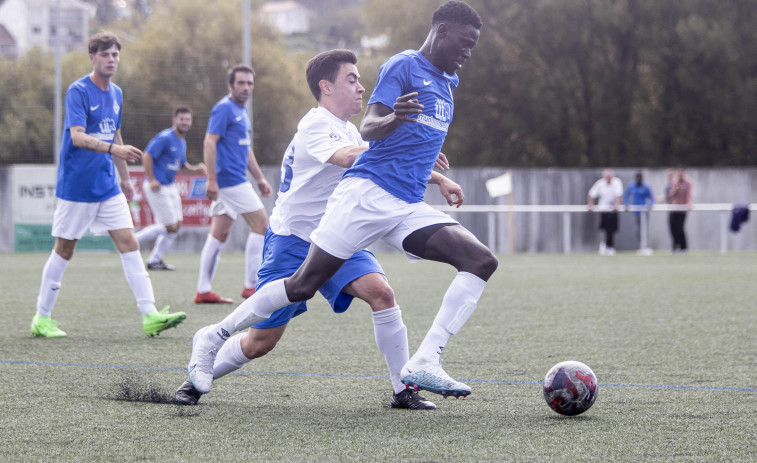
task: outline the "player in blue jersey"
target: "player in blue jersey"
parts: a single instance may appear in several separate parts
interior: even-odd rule
[[[77,242],[89,228],[95,233],[108,232],[120,254],[124,273],[135,297],[143,320],[143,330],[146,335],[153,336],[182,322],[186,317],[183,312],[169,314],[166,306],[160,313],[156,310],[152,286],[140,254],[127,201],[133,194],[126,162],[138,161],[143,153],[135,147],[123,144],[121,133],[121,113],[123,102],[121,89],[111,81],[119,63],[121,45],[116,36],[108,33],[99,33],[90,38],[88,48],[93,71],[69,86],[65,99],[65,121],[56,188],[57,199],[51,234],[56,238],[54,248],[43,269],[36,309],[31,325],[33,335],[44,337],[67,337],[50,315],[60,290],[63,273],[73,255]]]
[[[188,369],[190,379],[195,389],[204,394],[212,387],[214,359],[219,349],[232,333],[265,320],[276,310],[291,303],[310,299],[322,284],[335,274],[353,253],[382,238],[411,256],[447,263],[459,270],[444,297],[436,318],[418,350],[402,369],[402,382],[411,388],[420,388],[443,395],[464,396],[472,392],[468,386],[451,378],[441,367],[441,352],[451,336],[457,333],[473,312],[488,280],[497,268],[497,259],[481,242],[454,220],[424,203],[425,184],[434,182],[431,172],[453,115],[452,92],[459,82],[455,72],[466,62],[478,40],[482,24],[479,15],[465,2],[449,1],[433,13],[431,31],[420,50],[403,52],[391,58],[383,65],[361,126],[361,136],[370,141],[370,148],[358,157],[330,198],[324,216],[310,237],[312,243],[305,261],[291,277],[268,283],[219,323],[202,329],[196,334]],[[463,199],[461,194],[448,202],[459,205]]]
[[[266,235],[263,263],[259,272],[258,290],[273,281],[291,276],[306,258],[310,244],[310,235],[317,226],[326,209],[327,202],[344,172],[367,147],[358,130],[348,119],[362,111],[364,89],[360,83],[356,55],[348,50],[330,50],[317,55],[309,61],[306,71],[307,82],[318,104],[300,120],[296,133],[284,154],[279,192]],[[417,409],[436,409],[435,405],[401,383],[401,370],[409,358],[407,332],[393,292],[373,254],[366,250],[360,250],[348,258],[344,265],[319,290],[337,313],[345,312],[355,296],[366,301],[371,308],[376,342],[386,361],[393,387],[392,408]],[[275,347],[291,319],[307,310],[307,304],[303,301],[279,309],[268,319],[231,338],[218,353],[213,368],[215,380],[266,354]],[[201,395],[188,379],[176,392],[176,403],[183,405],[195,405]],[[459,192],[459,185],[435,173],[442,194],[446,197]],[[437,166],[447,169],[446,158],[441,156]]]
[[[231,299],[222,297],[211,290],[211,283],[220,258],[222,248],[228,237],[235,219],[240,214],[250,227],[245,249],[245,280],[242,292],[243,299],[253,294],[257,283],[257,272],[261,263],[264,236],[268,223],[268,216],[260,199],[245,176],[248,170],[256,181],[261,196],[269,197],[272,191],[258,164],[251,146],[252,128],[245,106],[246,101],[251,97],[254,85],[254,70],[247,65],[237,65],[229,71],[228,84],[229,94],[220,100],[213,108],[209,120],[204,143],[204,158],[208,176],[205,195],[213,201],[211,208],[211,228],[202,250],[197,288],[194,299],[195,303],[232,303]]]
[[[147,260],[147,269],[152,270],[174,270],[174,266],[163,262],[162,257],[176,239],[183,220],[181,197],[174,180],[178,172],[190,174],[206,174],[204,163],[191,164],[186,161],[186,143],[185,136],[192,124],[192,113],[188,107],[180,107],[175,110],[171,127],[161,131],[149,142],[142,157],[145,174],[143,192],[155,218],[155,223],[139,231],[136,236],[140,244],[146,241],[155,240],[152,251]]]

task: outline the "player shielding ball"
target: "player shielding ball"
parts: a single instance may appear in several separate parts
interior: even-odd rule
[[[158,313],[149,276],[142,261],[127,200],[133,196],[133,188],[130,182],[127,162],[135,162],[141,158],[142,152],[134,146],[123,144],[121,133],[121,110],[123,106],[122,90],[111,81],[120,60],[121,45],[117,37],[108,33],[98,33],[90,38],[88,48],[93,71],[69,86],[65,99],[65,118],[56,189],[57,200],[53,221],[52,235],[56,238],[54,248],[43,269],[39,294],[36,307],[37,312],[31,323],[31,333],[37,336],[58,338],[67,336],[50,316],[61,287],[62,276],[73,254],[77,243],[87,230],[109,233],[120,255],[125,276],[135,297],[143,322],[143,330],[146,335],[153,336],[182,322],[186,317],[183,312],[168,313],[168,306]]]
[[[155,223],[139,231],[136,236],[141,245],[144,241],[155,240],[153,248],[147,260],[147,269],[152,270],[174,270],[174,266],[164,263],[162,257],[176,239],[183,220],[182,206],[180,194],[174,181],[178,172],[190,174],[205,174],[204,163],[191,164],[186,161],[186,143],[185,136],[192,124],[192,113],[188,107],[180,107],[175,110],[171,127],[161,131],[148,143],[142,158],[145,175],[143,191],[155,218]]]
[[[445,395],[465,396],[471,392],[468,386],[451,378],[441,367],[441,352],[452,335],[457,333],[473,312],[488,280],[497,268],[497,259],[487,248],[457,222],[423,202],[426,185],[445,138],[453,113],[452,92],[459,82],[455,73],[467,60],[480,35],[481,19],[471,7],[463,2],[453,1],[446,3],[434,12],[429,36],[420,50],[408,50],[392,57],[383,65],[361,127],[361,135],[372,142],[347,171],[328,202],[326,211],[318,226],[310,236],[312,243],[305,261],[291,277],[270,282],[220,322],[202,329],[196,334],[188,367],[190,381],[197,392],[206,393],[212,386],[214,360],[220,348],[233,333],[266,320],[279,308],[312,298],[318,289],[335,274],[353,254],[381,238],[393,244],[410,256],[443,262],[452,265],[459,271],[447,291],[433,323],[421,345],[402,370],[402,382],[412,388],[420,388]],[[459,205],[463,200],[460,190],[454,203]]]
[[[309,61],[306,72],[307,82],[318,104],[300,120],[296,133],[286,151],[282,162],[280,187],[264,245],[264,259],[259,275],[258,290],[273,281],[291,276],[306,258],[310,245],[310,236],[324,214],[328,200],[345,171],[368,146],[362,139],[358,130],[348,119],[361,112],[364,89],[360,83],[356,55],[348,50],[331,50],[317,55]],[[366,301],[372,309],[375,339],[388,367],[393,388],[392,408],[435,409],[435,405],[402,385],[400,374],[409,357],[407,331],[393,292],[373,254],[363,248],[350,256],[337,272],[318,289],[337,313],[346,312],[354,296]],[[215,380],[274,349],[291,319],[307,311],[306,301],[301,301],[279,309],[268,319],[251,327],[248,332],[235,335],[218,352],[213,367]],[[187,380],[176,392],[176,403],[183,405],[195,405],[202,394]],[[437,173],[433,173],[443,195],[448,197],[460,187]],[[439,168],[447,168],[446,159],[440,155]],[[197,336],[208,336],[203,330]]]

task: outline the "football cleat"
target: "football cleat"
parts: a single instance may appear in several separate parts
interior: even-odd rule
[[[213,380],[213,367],[219,348],[213,345],[209,340],[207,335],[209,327],[204,327],[197,331],[193,337],[192,352],[187,369],[190,382],[199,393],[206,394],[210,391]]]
[[[175,266],[168,264],[165,263],[161,260],[157,262],[148,263],[147,265],[147,269],[150,270],[166,270],[171,271],[175,270]]]
[[[417,391],[420,389],[439,394],[445,397],[452,396],[457,398],[461,397],[465,397],[471,393],[471,389],[465,384],[457,381],[452,378],[441,368],[441,359],[439,363],[431,362],[416,366],[409,363],[405,365],[401,371],[401,382],[411,389]]]
[[[196,405],[203,394],[196,390],[188,378],[177,390],[175,394],[175,403],[178,405]]]
[[[394,395],[390,404],[392,408],[422,410],[433,410],[437,408],[433,402],[427,400],[418,394],[416,390],[406,389],[401,392]]]
[[[169,306],[165,306],[161,311],[149,313],[143,316],[143,329],[145,334],[150,337],[156,336],[162,331],[176,326],[186,319],[186,315],[184,312],[168,313]]]
[[[225,298],[212,291],[202,293],[196,292],[194,299],[195,304],[214,303],[229,304],[233,303],[233,300],[229,298]]]
[[[244,286],[242,291],[241,296],[244,300],[250,297],[255,293],[256,289],[257,288],[248,288]]]
[[[49,316],[46,317],[35,314],[31,323],[31,332],[34,336],[50,338],[63,338],[68,336],[65,332],[58,328],[59,322],[50,318]]]

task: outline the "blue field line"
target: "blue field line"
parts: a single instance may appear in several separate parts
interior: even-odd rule
[[[185,372],[186,368],[164,367],[151,367],[120,365],[80,364],[47,362],[0,360],[0,364],[67,367],[120,369],[129,370],[164,371],[178,371]],[[680,390],[705,391],[750,392],[757,392],[757,387],[728,387],[660,385],[618,384],[598,384],[602,387],[622,388],[657,389]],[[343,378],[374,379],[388,379],[388,376],[362,375],[334,374],[315,373],[255,371],[238,370],[232,373],[239,375],[276,375],[310,377]],[[485,383],[531,385],[541,385],[543,381],[513,380],[471,379],[461,378],[460,381],[475,383]]]

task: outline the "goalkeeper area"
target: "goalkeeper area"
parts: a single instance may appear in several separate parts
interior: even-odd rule
[[[691,253],[685,256],[620,254],[610,258],[593,255],[516,254],[500,256],[500,267],[489,282],[475,313],[446,347],[443,357],[445,371],[473,388],[472,396],[458,400],[422,393],[440,407],[432,412],[390,409],[391,386],[383,358],[375,344],[369,306],[357,299],[345,314],[335,315],[319,295],[311,302],[309,312],[293,320],[278,346],[270,354],[215,382],[212,391],[195,406],[181,407],[172,404],[173,392],[184,382],[194,331],[224,316],[237,305],[194,305],[193,299],[200,254],[171,254],[165,259],[178,268],[175,272],[150,272],[158,306],[188,313],[186,322],[151,339],[142,334],[141,319],[116,253],[76,253],[63,278],[61,292],[52,315],[69,335],[64,339],[33,338],[29,330],[46,253],[0,254],[0,293],[2,297],[0,349],[2,461],[315,461],[747,461],[754,458],[753,432],[757,424],[757,335],[757,254]],[[378,255],[399,302],[413,353],[428,329],[455,270],[434,262],[410,262],[397,253]],[[553,413],[543,399],[541,382],[553,364],[574,359],[591,366],[600,384],[595,406],[576,418]],[[239,302],[245,265],[242,253],[225,253],[212,289]]]

